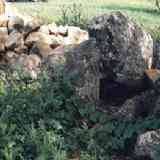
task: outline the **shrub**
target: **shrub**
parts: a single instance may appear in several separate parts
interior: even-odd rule
[[[67,5],[63,5],[60,9],[61,14],[59,19],[57,23],[63,25],[80,26],[78,27],[86,28],[87,26],[87,20],[88,22],[87,18],[88,19],[86,15],[85,16],[84,11],[82,5],[82,4],[73,3],[73,4],[69,6]]]
[[[157,7],[159,11],[160,9],[160,4],[159,0],[155,0],[156,7]]]
[[[21,78],[17,78],[17,75],[8,73],[7,75],[1,73],[0,88],[0,159],[13,160],[30,160],[34,159],[39,160],[64,160],[69,156],[73,156],[73,154],[81,152],[82,159],[97,160],[110,160],[112,155],[117,154],[122,154],[126,155],[132,153],[135,141],[137,135],[151,129],[160,128],[160,119],[156,117],[149,117],[145,119],[138,119],[130,121],[123,119],[111,119],[106,114],[99,111],[93,105],[89,104],[83,103],[80,98],[76,96],[74,87],[71,82],[70,78],[66,76],[62,69],[61,69],[54,73],[54,77],[49,78],[47,73],[44,71],[38,80],[33,81]]]

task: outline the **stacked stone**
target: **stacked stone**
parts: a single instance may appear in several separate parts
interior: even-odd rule
[[[42,25],[38,20],[34,19],[27,21],[17,16],[8,17],[2,14],[0,17],[0,65],[6,65],[13,69],[19,68],[35,77],[36,77],[37,71],[41,62],[47,60],[48,57],[52,57],[52,59],[58,60],[57,55],[60,51],[63,58],[64,49],[71,45],[77,45],[83,41],[88,39],[88,34],[86,31],[82,30],[78,27],[68,26],[58,26],[54,23],[47,25]]]

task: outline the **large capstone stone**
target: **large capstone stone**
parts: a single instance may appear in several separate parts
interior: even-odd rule
[[[126,100],[141,94],[141,93],[145,92],[148,88],[144,82],[144,73],[146,69],[150,69],[152,64],[153,50],[153,41],[150,35],[144,31],[131,20],[123,14],[118,12],[108,15],[105,14],[101,16],[93,18],[93,19],[89,27],[90,40],[84,42],[80,44],[80,46],[74,48],[73,50],[66,54],[66,65],[67,73],[71,75],[74,73],[76,78],[76,83],[77,89],[79,94],[86,99],[92,100],[92,102],[97,102],[102,106],[103,104],[121,106]]]
[[[110,76],[114,77],[118,79],[133,80],[138,79],[142,77],[145,69],[150,69],[152,64],[153,50],[153,41],[150,35],[144,31],[136,24],[126,16],[120,12],[116,12],[109,15],[106,14],[93,18],[89,26],[89,31],[90,37],[96,37],[96,43],[101,52],[101,71],[106,79]]]

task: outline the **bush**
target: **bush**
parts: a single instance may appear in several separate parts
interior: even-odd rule
[[[59,19],[57,23],[63,25],[67,25],[76,26],[80,27],[85,28],[87,27],[87,23],[88,19],[86,15],[85,16],[84,11],[82,5],[83,4],[72,3],[74,4],[67,6],[69,5],[63,5],[60,9],[61,14]]]
[[[160,1],[159,0],[155,0],[156,7],[157,7],[159,11],[160,9]]]

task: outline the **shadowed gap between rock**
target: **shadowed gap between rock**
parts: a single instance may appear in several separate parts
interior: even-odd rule
[[[118,106],[119,105],[123,104],[125,101],[126,100],[140,94],[145,91],[151,88],[150,84],[149,84],[147,79],[145,76],[141,79],[135,80],[131,80],[120,82],[112,80],[108,80],[107,78],[100,79],[100,101],[105,104],[116,105]]]

